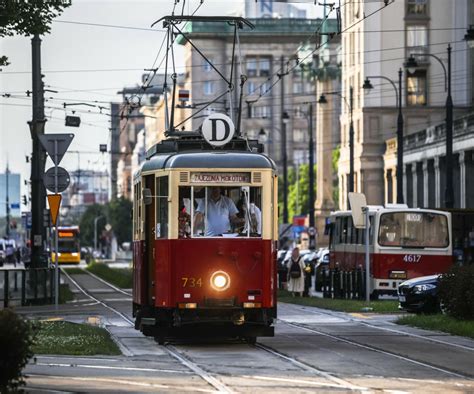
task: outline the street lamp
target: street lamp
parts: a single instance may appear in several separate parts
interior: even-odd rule
[[[442,60],[438,57],[432,54],[422,54],[412,53],[405,64],[405,67],[411,72],[415,70],[419,66],[415,58],[417,56],[429,56],[436,59],[441,65],[443,69],[445,77],[445,91],[447,91],[446,105],[446,170],[445,177],[446,181],[445,196],[445,208],[454,208],[453,170],[453,103],[451,93],[451,47],[448,43],[447,52],[448,52],[447,69]],[[465,38],[470,43],[470,39],[466,38],[469,34],[469,30],[471,30],[472,35],[472,29],[469,29]]]
[[[350,86],[349,93],[349,103],[346,98],[339,92],[329,92],[321,94],[321,95],[318,101],[319,104],[327,104],[327,100],[325,95],[337,95],[342,98],[350,113],[349,139],[349,152],[350,156],[349,159],[350,163],[349,174],[349,185],[348,192],[354,192],[354,138],[353,115],[353,88],[354,87]]]
[[[103,215],[97,216],[99,217],[94,218],[94,251],[97,251],[97,222],[101,219],[106,217]]]
[[[314,191],[315,187],[314,164],[314,147],[313,124],[313,103],[308,103],[308,112],[300,112],[307,117],[308,124],[308,128],[309,142],[308,146],[309,154],[309,175],[309,227],[309,249],[313,251],[316,247],[315,230],[315,198]]]
[[[287,130],[287,125],[290,119],[290,117],[285,110],[282,114],[282,136],[281,151],[282,155],[283,177],[283,222],[284,224],[288,223],[288,179],[287,156],[287,136],[286,138]]]
[[[400,68],[398,73],[400,77],[398,81],[399,85],[398,89],[392,80],[384,76],[370,76],[366,78],[362,87],[367,92],[374,88],[370,81],[370,78],[374,78],[383,79],[391,83],[395,91],[398,111],[397,128],[397,167],[396,171],[397,181],[397,197],[396,199],[398,204],[403,204],[404,200],[403,195],[403,129],[402,100],[402,80],[403,70]]]
[[[469,29],[467,31],[466,35],[464,36],[464,40],[467,41],[468,46],[472,49],[474,48],[474,25],[470,25]]]

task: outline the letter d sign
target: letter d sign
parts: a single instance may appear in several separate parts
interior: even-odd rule
[[[217,146],[222,146],[228,143],[233,137],[235,131],[235,127],[232,121],[228,116],[224,114],[214,113],[207,117],[204,121],[202,125],[202,134],[204,138],[210,145]]]

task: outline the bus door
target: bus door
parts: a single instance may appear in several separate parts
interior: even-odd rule
[[[145,236],[145,248],[144,253],[145,261],[145,265],[144,269],[148,280],[147,286],[148,302],[149,306],[154,304],[154,291],[153,284],[155,280],[154,267],[155,267],[154,260],[155,221],[155,198],[154,194],[155,188],[155,179],[154,175],[149,175],[145,177],[145,181],[146,197],[144,194],[145,206],[144,224]]]

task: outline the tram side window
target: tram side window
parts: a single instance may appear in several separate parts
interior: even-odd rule
[[[141,228],[140,230],[141,216],[141,182],[139,182],[134,185],[134,191],[133,212],[134,210],[133,219],[133,225],[135,238],[138,239],[140,236]]]
[[[156,189],[155,193],[156,197],[156,227],[155,236],[158,240],[158,238],[168,238],[168,176],[164,176],[156,179]]]
[[[262,229],[262,213],[261,209],[262,195],[261,188],[244,186],[240,187],[230,187],[220,186],[204,187],[195,186],[191,187],[180,187],[179,192],[178,233],[180,238],[221,236],[226,237],[261,237]]]

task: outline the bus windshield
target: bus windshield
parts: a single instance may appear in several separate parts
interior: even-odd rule
[[[378,238],[379,245],[383,246],[443,248],[449,246],[449,237],[447,216],[429,212],[395,212],[381,214]]]
[[[58,248],[60,253],[75,253],[79,252],[79,242],[78,240],[70,239],[63,239],[59,238],[58,243]]]

